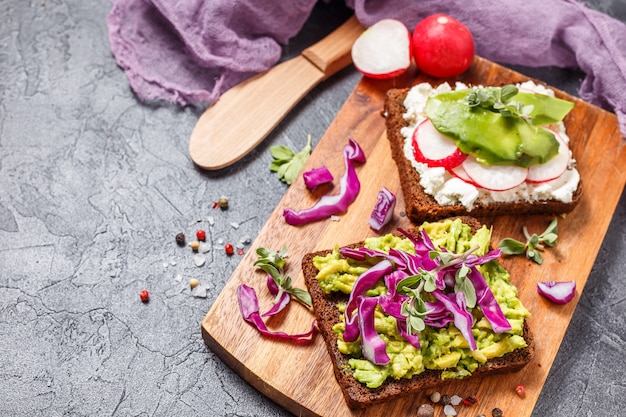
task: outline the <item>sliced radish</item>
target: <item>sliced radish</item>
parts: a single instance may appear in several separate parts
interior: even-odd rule
[[[411,35],[407,27],[401,21],[394,19],[383,19],[371,26],[362,33],[353,44],[351,52],[354,65],[362,74],[368,77],[382,79],[395,77],[405,72],[411,64]]]
[[[559,133],[546,128],[549,131],[554,134],[555,137],[559,143],[558,153],[552,158],[545,163],[538,165],[531,166],[528,171],[527,181],[533,183],[540,183],[550,181],[560,177],[567,168],[570,161],[570,152],[569,148]]]
[[[448,170],[449,173],[455,177],[458,178],[467,183],[475,186],[477,185],[469,176],[463,167],[463,165],[462,164]]]
[[[431,167],[443,167],[449,170],[459,165],[466,159],[467,155],[460,150],[452,139],[444,135],[437,130],[430,119],[424,119],[416,128],[413,135],[413,142],[414,156],[416,161],[424,163]]]
[[[493,191],[505,191],[513,188],[519,185],[525,181],[528,173],[528,168],[506,165],[488,165],[478,162],[475,157],[469,155],[462,164],[466,173],[477,186]]]

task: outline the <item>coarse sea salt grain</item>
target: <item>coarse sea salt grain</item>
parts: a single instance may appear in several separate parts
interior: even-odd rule
[[[206,253],[210,251],[212,247],[211,243],[203,242],[199,245],[198,251],[202,253]]]
[[[194,254],[193,258],[195,265],[199,267],[205,264],[206,260],[206,259],[205,255],[201,253],[196,253],[198,254]]]
[[[207,294],[207,286],[203,285],[198,285],[191,290],[191,295],[195,297],[204,298],[206,298]]]
[[[457,414],[457,413],[455,409],[452,405],[446,405],[444,408],[444,414],[447,416],[456,416]]]

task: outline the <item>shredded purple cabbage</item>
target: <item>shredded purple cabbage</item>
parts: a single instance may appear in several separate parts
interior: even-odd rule
[[[312,191],[320,185],[333,181],[334,178],[326,166],[322,166],[317,168],[312,169],[303,173],[304,182],[307,188]]]
[[[451,312],[454,318],[453,321],[455,326],[461,333],[467,341],[471,350],[477,350],[476,342],[472,333],[473,317],[466,309],[465,300],[465,296],[462,292],[446,294],[437,289],[430,293],[436,299],[442,303],[449,312]]]
[[[483,277],[477,269],[473,267],[467,277],[472,283],[476,291],[477,304],[481,309],[485,317],[490,323],[492,328],[495,333],[503,333],[511,330],[512,327],[507,318],[506,318],[492,292]]]
[[[369,361],[377,365],[384,365],[388,363],[390,359],[386,351],[386,344],[383,339],[379,336],[375,328],[375,310],[379,300],[375,297],[360,296],[357,300],[359,317],[358,322],[359,332],[361,336],[361,348],[363,357]]]
[[[366,160],[364,152],[355,140],[350,137],[349,144],[345,146],[343,151],[346,170],[339,182],[340,186],[340,190],[337,195],[329,196],[324,196],[312,207],[298,211],[288,208],[283,211],[283,216],[288,224],[293,225],[301,225],[326,218],[332,215],[343,213],[356,198],[360,190],[360,182],[356,173],[355,163],[364,163]]]
[[[300,334],[295,334],[291,335],[280,331],[272,331],[268,329],[259,311],[259,306],[257,296],[254,289],[242,283],[237,289],[237,297],[240,311],[244,320],[252,325],[262,334],[266,336],[302,344],[307,344],[312,342],[317,329],[315,319],[313,322],[311,328],[308,332]]]
[[[420,348],[419,334],[408,332],[407,318],[403,313],[403,303],[409,301],[410,297],[398,291],[399,282],[410,277],[422,275],[426,271],[437,271],[434,281],[436,289],[427,291],[436,301],[424,303],[426,312],[423,318],[425,325],[438,328],[453,324],[467,340],[470,350],[476,350],[477,346],[472,331],[474,317],[468,310],[465,293],[461,291],[455,292],[450,291],[456,286],[456,272],[464,266],[470,269],[466,276],[476,291],[476,303],[496,334],[511,331],[511,326],[481,273],[476,267],[501,257],[501,250],[493,250],[481,256],[469,254],[457,263],[441,265],[441,257],[430,258],[430,251],[447,251],[436,247],[423,229],[417,237],[400,228],[401,233],[412,241],[416,251],[416,255],[395,249],[390,249],[388,253],[366,248],[343,248],[339,250],[342,256],[359,261],[372,261],[377,263],[357,278],[345,309],[344,318],[346,327],[343,336],[345,342],[354,342],[361,338],[363,356],[371,362],[379,365],[388,363],[389,359],[386,353],[384,343],[374,329],[374,311],[379,304],[382,311],[395,319],[400,335],[415,347]],[[384,295],[373,297],[366,296],[366,292],[374,286],[383,278],[388,291]]]
[[[389,261],[383,260],[369,269],[359,276],[355,282],[349,297],[348,302],[344,311],[345,324],[346,328],[343,337],[344,341],[348,342],[352,342],[357,340],[359,336],[359,332],[358,315],[354,315],[354,311],[357,307],[358,298],[364,296],[366,292],[374,286],[381,279],[392,271],[393,267]]]
[[[537,289],[538,293],[544,296],[554,303],[561,304],[567,303],[574,298],[576,291],[576,281],[573,280],[569,281],[565,281],[559,282],[553,281],[537,282]]]
[[[369,219],[368,223],[371,228],[376,231],[379,231],[392,220],[394,210],[396,203],[396,198],[394,194],[385,187],[383,186],[377,197],[377,201]]]

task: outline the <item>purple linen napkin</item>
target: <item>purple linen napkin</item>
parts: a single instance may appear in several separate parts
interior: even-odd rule
[[[141,100],[166,100],[182,105],[211,103],[218,99],[223,92],[247,78],[269,68],[279,60],[282,45],[299,32],[317,0],[284,1],[280,0],[114,0],[108,21],[110,45],[119,65],[125,70],[132,88]],[[580,96],[587,101],[617,113],[621,132],[626,135],[626,25],[610,16],[590,9],[575,0],[526,0],[523,4],[509,0],[494,1],[490,0],[346,0],[346,5],[354,10],[359,21],[366,27],[383,18],[391,17],[403,21],[411,31],[418,21],[433,13],[447,13],[467,25],[475,38],[477,54],[495,62],[532,67],[551,66],[565,68],[578,68],[586,74],[580,89]]]

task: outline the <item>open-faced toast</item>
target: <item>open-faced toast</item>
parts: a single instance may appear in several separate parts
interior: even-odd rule
[[[319,280],[321,275],[318,261],[340,250],[337,248],[308,254],[303,258],[302,265],[305,282],[311,296],[320,333],[323,337],[332,362],[336,379],[350,408],[362,408],[372,404],[390,400],[406,395],[412,394],[441,384],[445,380],[441,378],[444,372],[455,372],[456,368],[440,369],[424,369],[422,372],[409,377],[387,377],[381,385],[375,388],[370,388],[355,378],[355,371],[351,361],[357,355],[342,353],[338,345],[341,337],[337,329],[344,320],[344,313],[340,310],[347,302],[350,295],[339,291],[326,292]],[[520,334],[526,344],[498,357],[494,357],[482,362],[465,378],[496,373],[518,371],[531,360],[534,349],[534,342],[526,320],[518,324]],[[480,229],[487,230],[476,219],[469,217],[460,217],[454,220],[449,219],[444,221],[452,234],[458,234],[459,224],[469,227],[469,234],[473,235]],[[347,246],[351,248],[363,248],[364,241]],[[412,236],[419,235],[418,228],[413,228],[407,231]],[[480,318],[482,314],[476,306],[473,316]],[[421,344],[425,349],[426,337]],[[494,264],[501,268],[495,259]],[[393,236],[402,236],[394,232]],[[367,263],[373,264],[371,258]],[[447,326],[454,326],[453,322]],[[525,310],[521,305],[521,311]]]
[[[493,198],[481,200],[482,196],[476,199],[471,208],[457,201],[441,203],[432,195],[425,191],[421,177],[414,166],[414,161],[407,159],[407,149],[405,145],[407,129],[412,121],[407,120],[405,102],[410,88],[388,90],[386,95],[383,113],[386,122],[387,136],[390,145],[392,156],[396,164],[406,205],[407,216],[416,224],[429,220],[439,219],[452,216],[469,215],[480,218],[486,216],[532,214],[561,214],[569,212],[577,205],[582,194],[582,181],[578,181],[578,186],[568,199],[561,201],[550,196],[534,197],[531,202],[525,201],[506,201],[500,198],[504,193],[495,193]],[[478,192],[483,193],[479,188]]]

